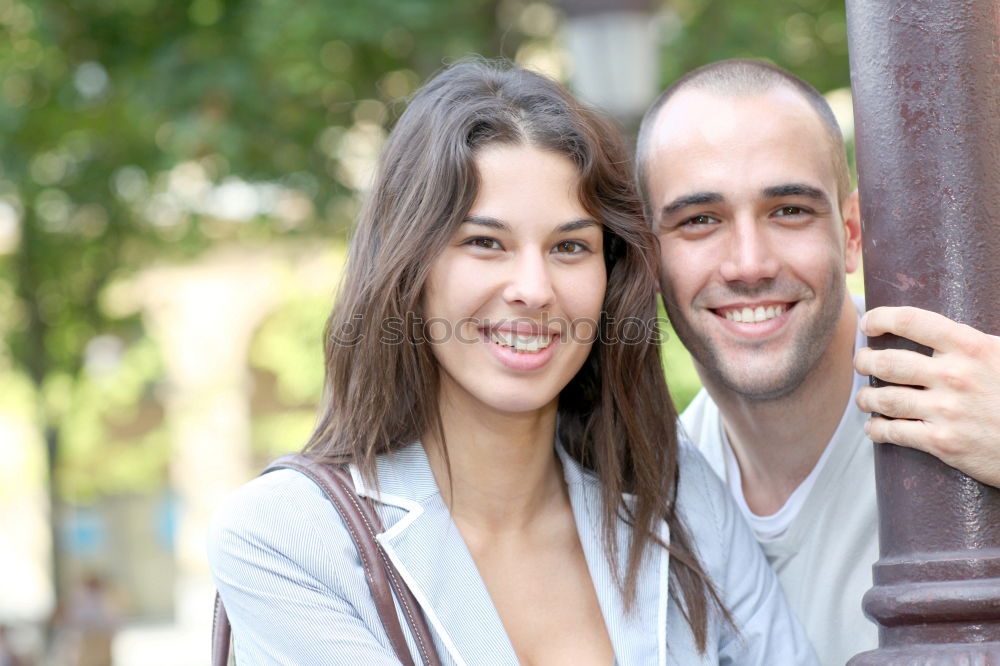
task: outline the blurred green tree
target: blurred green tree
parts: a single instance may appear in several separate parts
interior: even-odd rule
[[[725,58],[742,57],[764,58],[790,70],[824,92],[849,86],[849,69],[844,0],[783,0],[776,2],[754,2],[738,0],[669,0],[662,5],[661,25],[664,41],[661,64],[663,80],[666,84],[695,67]]]
[[[388,124],[397,102],[446,61],[478,50],[497,55],[517,47],[518,34],[504,35],[499,29],[497,0],[478,0],[457,4],[440,0],[290,3],[276,0],[198,0],[175,2],[148,0],[0,0],[0,331],[9,350],[3,370],[28,376],[38,395],[37,420],[46,441],[52,504],[58,506],[62,444],[73,425],[80,431],[79,409],[101,403],[92,395],[108,388],[87,373],[143,339],[139,317],[118,317],[100,305],[107,285],[157,260],[188,257],[222,241],[264,241],[278,234],[327,236],[347,229],[355,185],[349,131],[357,126],[377,130]],[[215,205],[206,190],[233,183],[227,199],[216,191]],[[276,225],[273,207],[285,205],[284,223]],[[106,447],[94,453],[96,460],[118,453]],[[58,555],[59,526],[54,520],[53,537]],[[278,191],[278,202],[265,203],[265,195]],[[243,213],[223,210],[232,200]],[[135,386],[136,402],[149,387]],[[271,188],[254,190],[245,185],[264,183]]]

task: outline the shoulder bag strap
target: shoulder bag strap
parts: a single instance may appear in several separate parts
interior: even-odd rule
[[[396,655],[405,666],[413,666],[393,600],[392,590],[395,590],[425,666],[441,666],[424,617],[412,593],[375,538],[382,529],[381,522],[368,501],[363,500],[355,493],[350,475],[345,468],[320,463],[300,454],[292,454],[275,460],[263,473],[281,469],[293,469],[309,477],[320,487],[339,513],[359,553],[371,594],[381,621]],[[213,666],[223,666],[228,655],[230,627],[221,600],[216,598],[216,621],[213,630]]]
[[[310,463],[322,474],[329,474],[334,477],[351,502],[350,506],[356,507],[364,520],[365,527],[369,530],[368,538],[383,565],[384,573],[397,597],[418,648],[423,663],[427,666],[440,666],[440,662],[424,615],[414,595],[376,538],[384,530],[381,521],[370,500],[359,497],[354,490],[354,482],[347,468],[317,463]],[[386,595],[386,602],[378,608],[384,627],[390,621],[398,628],[398,617],[391,593]],[[407,657],[409,652],[403,639],[402,646]],[[379,584],[385,589],[384,581]]]
[[[212,634],[212,666],[227,666],[229,662],[231,642],[231,628],[225,608],[218,592],[215,594]]]

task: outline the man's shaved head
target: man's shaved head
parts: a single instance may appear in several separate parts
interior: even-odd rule
[[[636,171],[640,190],[648,207],[648,168],[651,137],[661,110],[672,97],[686,89],[694,89],[722,96],[736,97],[762,94],[777,88],[786,88],[798,93],[816,112],[826,133],[830,146],[831,159],[836,178],[838,199],[841,204],[850,193],[850,180],[842,134],[834,113],[825,98],[814,87],[788,71],[766,62],[749,59],[730,59],[709,64],[690,71],[672,84],[656,99],[644,116],[639,131],[636,154]]]

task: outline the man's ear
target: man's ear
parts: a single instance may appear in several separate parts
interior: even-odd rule
[[[858,267],[861,256],[861,226],[859,193],[856,188],[846,199],[842,207],[842,212],[845,229],[845,269],[847,273],[853,273]]]

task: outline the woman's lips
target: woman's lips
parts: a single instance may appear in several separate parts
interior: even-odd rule
[[[539,369],[548,363],[554,355],[559,338],[558,334],[534,335],[522,335],[507,331],[483,331],[482,340],[491,353],[501,364],[510,369],[520,371],[530,371]]]

